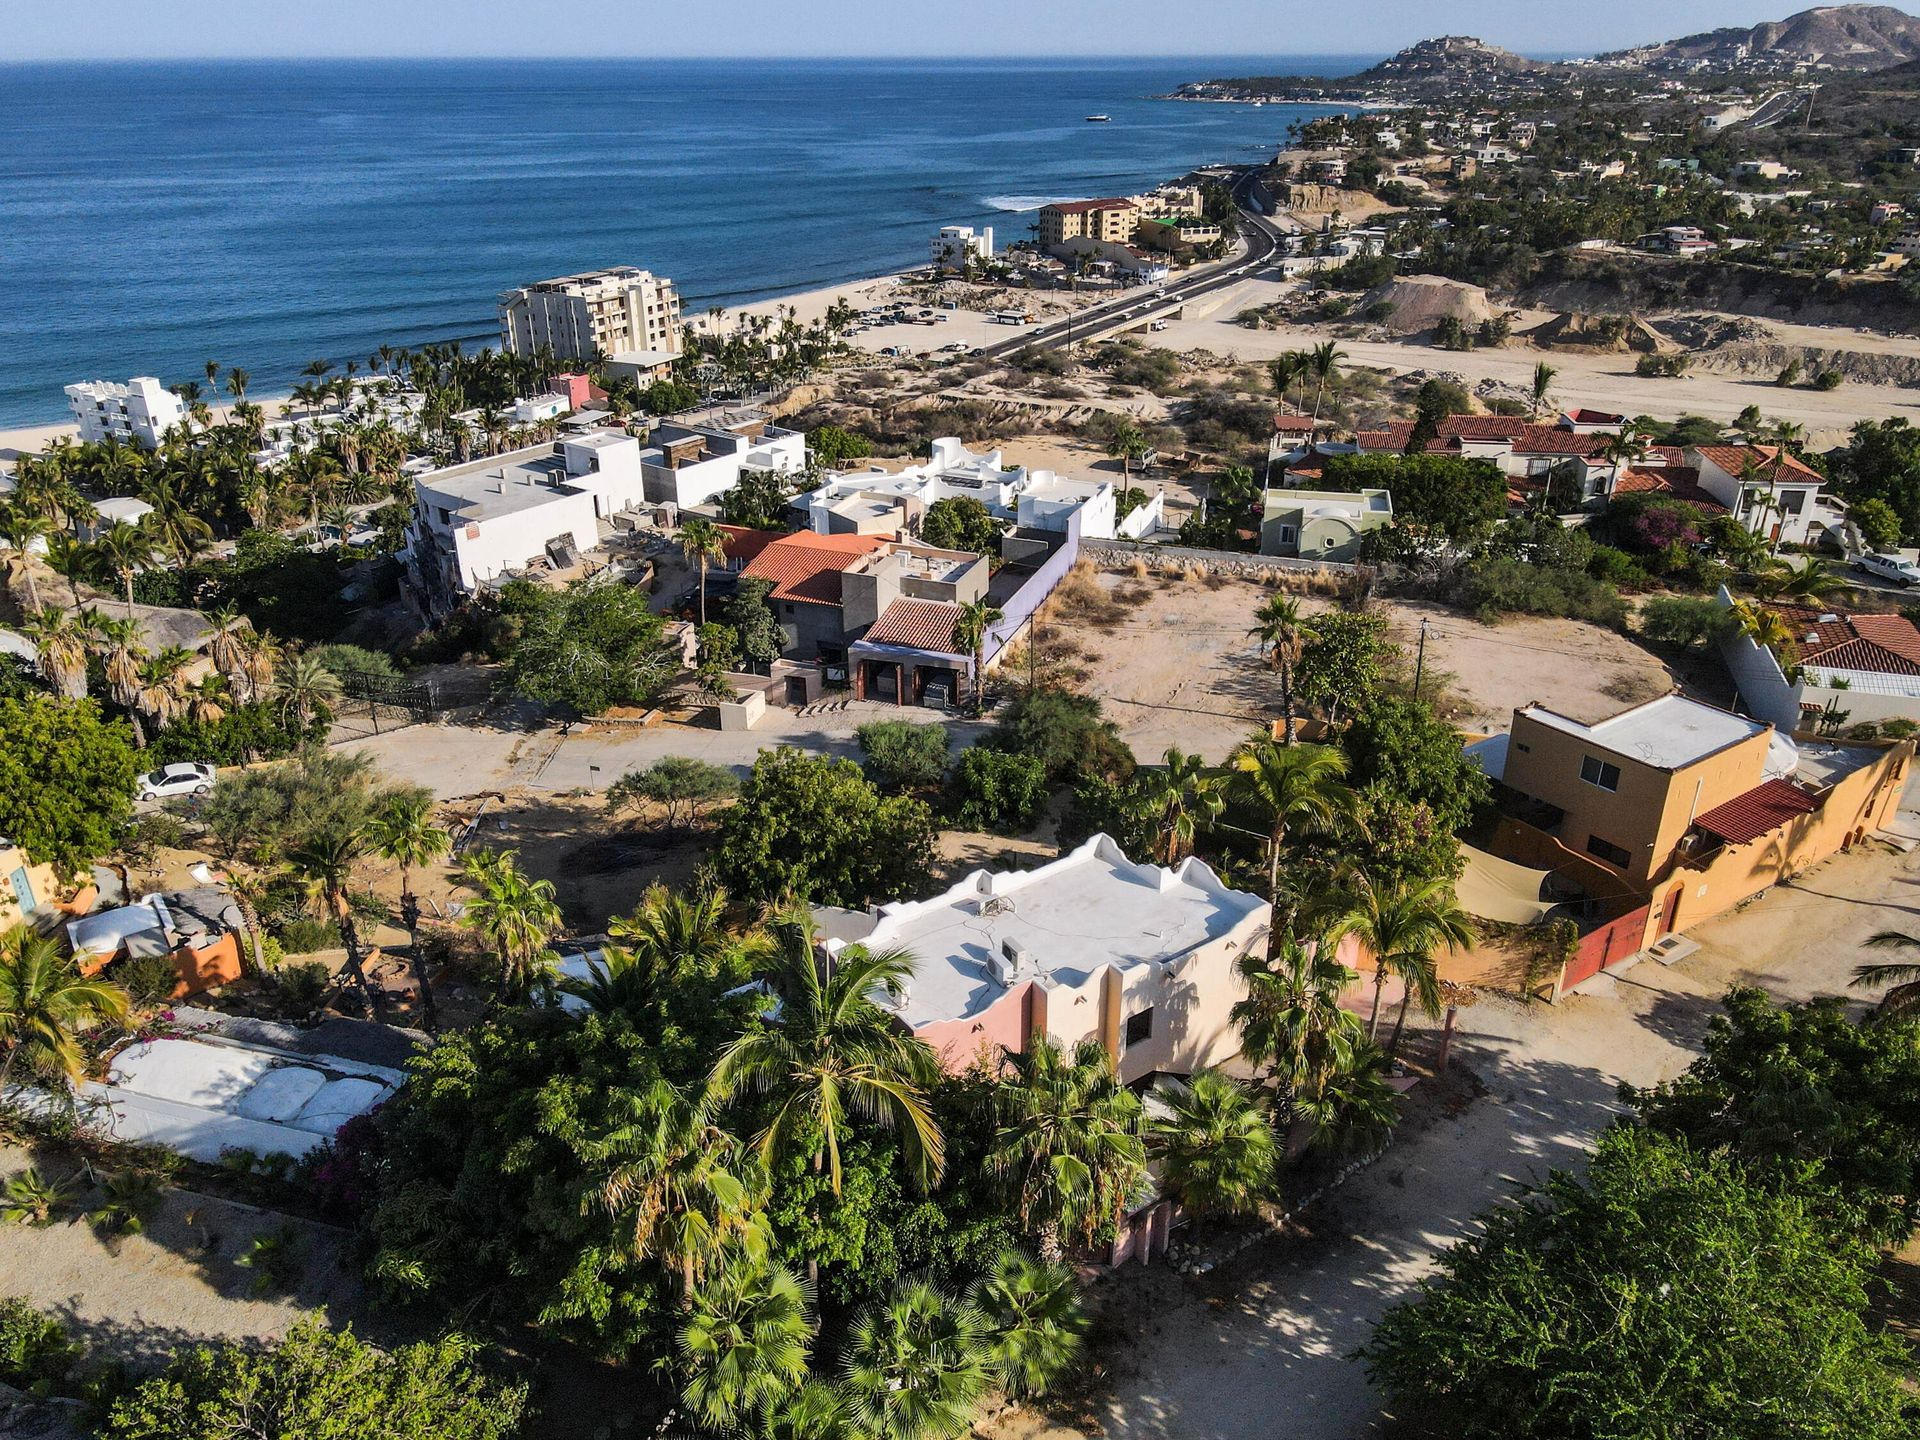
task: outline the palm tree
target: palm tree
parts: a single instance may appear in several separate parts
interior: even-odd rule
[[[677,539],[683,558],[697,566],[699,578],[699,612],[701,625],[707,623],[706,594],[706,580],[709,563],[724,563],[726,558],[725,533],[710,520],[696,516],[683,521]]]
[[[813,1333],[808,1292],[792,1273],[778,1264],[731,1264],[700,1289],[679,1334],[687,1377],[682,1398],[702,1425],[716,1432],[753,1433],[806,1386],[808,1375],[808,1347]]]
[[[982,1318],[970,1303],[957,1302],[923,1280],[901,1282],[886,1300],[869,1306],[855,1319],[847,1344],[844,1382],[858,1434],[873,1440],[953,1440],[966,1430],[989,1380],[991,1349]]]
[[[897,995],[912,976],[915,962],[906,951],[847,946],[828,963],[816,955],[812,913],[798,907],[776,918],[768,927],[772,949],[770,979],[782,1002],[778,1020],[749,1029],[730,1044],[715,1066],[709,1084],[722,1103],[749,1089],[768,1095],[773,1113],[753,1144],[764,1158],[790,1154],[801,1144],[816,1145],[811,1161],[816,1172],[825,1166],[834,1195],[840,1194],[843,1179],[841,1153],[849,1112],[897,1131],[913,1181],[924,1191],[938,1181],[944,1166],[944,1140],[925,1097],[940,1071],[931,1049],[901,1030],[871,996],[880,991]]]
[[[322,709],[330,710],[340,700],[343,690],[340,678],[310,651],[294,655],[282,669],[272,691],[272,696],[285,720],[297,731],[304,733]]]
[[[18,557],[17,562],[26,582],[30,609],[37,614],[43,609],[33,568],[32,550],[36,543],[43,543],[52,532],[52,522],[44,515],[18,502],[0,504],[0,540]]]
[[[384,992],[369,984],[348,895],[354,867],[367,853],[365,836],[357,830],[335,824],[311,834],[288,854],[288,862],[294,873],[305,882],[314,905],[335,920],[345,946],[348,967],[363,1000],[376,1020],[384,1020]]]
[[[83,977],[53,939],[21,925],[0,934],[0,1045],[6,1048],[0,1062],[0,1094],[4,1093],[17,1063],[42,1083],[77,1081],[84,1074],[85,1058],[77,1037],[95,1024],[122,1022],[131,1010],[127,991],[109,982]]]
[[[193,660],[192,653],[179,646],[172,646],[148,657],[140,664],[138,689],[133,708],[149,720],[155,733],[173,723],[185,710],[187,701],[185,672]]]
[[[1536,421],[1549,396],[1553,382],[1558,374],[1557,369],[1544,361],[1536,364],[1531,383],[1532,400],[1531,415]]]
[[[1149,1121],[1149,1147],[1161,1162],[1161,1190],[1191,1213],[1252,1214],[1272,1191],[1280,1148],[1264,1106],[1254,1093],[1216,1069],[1196,1071],[1186,1082],[1162,1086],[1153,1097],[1166,1108]]]
[[[245,703],[272,691],[281,654],[279,647],[271,638],[248,628],[237,637],[240,654],[240,672],[234,679],[235,692]]]
[[[1387,1059],[1379,1050],[1363,1040],[1349,1062],[1330,1073],[1317,1091],[1300,1099],[1297,1112],[1312,1128],[1312,1144],[1318,1148],[1345,1151],[1370,1149],[1386,1138],[1398,1116],[1397,1093],[1389,1083]]]
[[[1890,1019],[1905,1018],[1920,1010],[1920,963],[1901,961],[1862,964],[1856,967],[1850,985],[1862,988],[1889,987],[1878,1003],[1878,1016]],[[1881,931],[1872,936],[1867,943],[1871,949],[1910,952],[1920,949],[1920,939],[1900,931]]]
[[[1330,925],[1326,941],[1331,944],[1350,933],[1373,954],[1375,965],[1373,996],[1368,1023],[1368,1040],[1376,1038],[1384,982],[1390,972],[1403,982],[1404,992],[1388,1055],[1395,1055],[1410,1003],[1417,997],[1425,1014],[1437,1016],[1440,1010],[1439,979],[1433,956],[1437,950],[1466,948],[1475,938],[1466,914],[1455,901],[1450,880],[1400,881],[1378,884],[1362,873],[1353,882],[1350,911]]]
[[[1308,943],[1283,933],[1265,961],[1249,953],[1239,964],[1249,992],[1229,1013],[1241,1033],[1243,1057],[1252,1065],[1267,1066],[1276,1087],[1277,1122],[1283,1130],[1291,1125],[1300,1097],[1314,1095],[1334,1072],[1348,1065],[1364,1041],[1364,1027],[1359,1018],[1340,1004],[1343,993],[1360,976],[1338,960],[1335,947],[1318,940]]]
[[[1336,342],[1328,341],[1314,347],[1308,354],[1309,369],[1316,382],[1315,402],[1311,418],[1317,424],[1325,394],[1329,386],[1337,383],[1340,364],[1348,358],[1347,353],[1339,349]]]
[[[1280,858],[1290,834],[1325,835],[1344,823],[1359,824],[1360,802],[1357,793],[1346,784],[1347,761],[1343,752],[1328,746],[1303,744],[1290,746],[1257,736],[1234,755],[1232,783],[1246,801],[1264,816],[1267,824],[1270,896],[1275,908],[1274,936],[1280,935],[1279,910],[1281,903]]]
[[[60,694],[71,701],[83,698],[87,692],[87,660],[94,631],[88,612],[69,614],[50,608],[41,611],[22,625],[22,631],[35,647],[37,672]]]
[[[1311,362],[1303,352],[1295,350],[1286,352],[1269,362],[1269,376],[1276,392],[1284,405],[1290,389],[1296,381],[1303,381],[1311,367]],[[1304,409],[1304,393],[1301,400]]]
[[[1123,479],[1130,485],[1131,464],[1143,458],[1151,447],[1145,434],[1138,425],[1130,420],[1123,420],[1114,426],[1109,438],[1105,453],[1111,458],[1120,458],[1123,462]]]
[[[1298,601],[1291,596],[1275,593],[1255,611],[1256,624],[1246,633],[1257,640],[1280,679],[1284,727],[1281,744],[1292,745],[1294,736],[1294,705],[1292,673],[1302,648],[1318,636],[1302,613]]]
[[[1731,610],[1737,632],[1763,649],[1772,651],[1789,683],[1795,679],[1800,669],[1795,660],[1798,634],[1777,611],[1741,599],[1733,603]]]
[[[75,607],[81,604],[80,585],[81,580],[92,580],[98,572],[98,556],[92,547],[66,531],[56,531],[47,537],[44,557],[49,568],[68,582]]]
[[[141,631],[136,621],[116,616],[93,616],[94,637],[101,650],[103,672],[111,699],[128,713],[134,731],[136,746],[144,748],[146,737],[138,707],[141,691],[141,663],[146,657]]]
[[[1037,1239],[1042,1260],[1057,1264],[1064,1253],[1062,1232],[1073,1231],[1089,1241],[1101,1224],[1115,1217],[1144,1176],[1146,1159],[1141,1137],[1142,1111],[1140,1100],[1119,1082],[1113,1059],[1097,1039],[1087,1038],[1067,1052],[1036,1031],[1023,1052],[1007,1054],[1008,1076],[995,1090],[998,1123],[986,1163],[1014,1187],[1020,1224]]]
[[[426,794],[396,791],[366,823],[366,837],[376,853],[401,867],[401,916],[409,932],[409,953],[416,985],[420,995],[424,1028],[431,1034],[438,1028],[435,1004],[419,934],[420,908],[411,888],[412,869],[430,864],[451,850],[452,836],[432,820],[432,801]]]
[[[133,616],[133,580],[138,572],[157,563],[161,553],[158,537],[154,531],[143,524],[133,525],[121,523],[110,526],[91,543],[101,571],[118,576],[121,583],[127,616]]]
[[[236,405],[245,398],[250,378],[249,372],[242,367],[230,367],[227,373],[227,391]]]
[[[1155,826],[1153,857],[1158,863],[1171,867],[1192,850],[1198,831],[1219,817],[1225,806],[1226,776],[1209,772],[1201,756],[1185,754],[1172,746],[1164,754],[1164,769],[1140,772],[1143,803]]]
[[[690,1097],[663,1079],[635,1092],[622,1092],[618,1102],[623,1122],[587,1147],[588,1160],[605,1172],[583,1205],[597,1203],[622,1224],[627,1252],[636,1258],[657,1260],[678,1278],[682,1308],[689,1308],[708,1273],[729,1250],[754,1261],[764,1259],[769,1239],[764,1211],[767,1183],[764,1167],[714,1121],[712,1108],[703,1097]]]
[[[963,604],[954,622],[954,639],[956,644],[972,657],[970,704],[976,717],[983,715],[985,706],[984,651],[987,635],[991,627],[1005,618],[1003,611],[983,598]]]
[[[246,624],[237,606],[226,604],[206,611],[205,620],[211,632],[208,653],[216,669],[234,689],[236,696],[240,694],[245,679],[243,646],[236,632],[244,628]]]
[[[973,1288],[971,1298],[984,1323],[988,1337],[990,1361],[1002,1389],[1012,1397],[1043,1395],[1077,1358],[1088,1324],[1072,1273],[1062,1266],[1043,1264],[1009,1246]]]
[[[471,852],[463,862],[463,879],[480,892],[466,907],[462,921],[481,935],[501,958],[501,992],[508,1000],[522,1000],[551,973],[553,957],[547,945],[563,922],[552,881],[530,877],[519,869],[514,851]]]

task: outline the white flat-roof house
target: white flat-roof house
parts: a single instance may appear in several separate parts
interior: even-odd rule
[[[1096,835],[1066,855],[1027,873],[976,871],[938,897],[881,906],[868,915],[839,913],[831,923],[830,955],[847,943],[907,950],[916,964],[904,995],[882,1001],[953,1070],[964,1069],[982,1049],[1022,1052],[1037,1032],[1066,1047],[1094,1038],[1109,1052],[1127,1083],[1161,1072],[1184,1074],[1229,1060],[1240,1048],[1230,1009],[1246,990],[1237,966],[1245,952],[1264,943],[1269,908],[1259,896],[1231,889],[1203,862],[1190,858],[1175,870],[1133,861],[1106,835]]]
[[[879,469],[836,472],[812,492],[794,498],[792,505],[804,527],[819,533],[914,534],[927,507],[942,499],[965,497],[979,500],[994,516],[1037,531],[1064,532],[1069,514],[1080,513],[1082,538],[1114,538],[1118,495],[1112,482],[1075,480],[1049,471],[1005,466],[1001,451],[970,452],[957,437],[935,438],[927,462],[892,472]]]
[[[640,445],[633,437],[618,432],[591,431],[556,441],[429,472],[415,479],[415,506],[403,556],[432,613],[440,613],[489,585],[541,561],[562,569],[600,545],[602,520],[644,504],[646,498]]]
[[[735,486],[746,470],[799,473],[807,464],[804,432],[773,426],[756,413],[726,425],[663,423],[655,426],[641,455],[646,500],[656,503],[672,503],[684,508],[705,505]]]
[[[990,261],[994,253],[994,232],[990,226],[976,232],[972,226],[950,225],[942,228],[931,243],[931,260],[936,269],[954,272],[964,272],[970,263]]]
[[[92,381],[64,387],[71,414],[79,427],[81,441],[95,443],[110,441],[139,445],[148,450],[157,450],[167,430],[182,423],[187,416],[184,402],[154,377],[134,377],[125,384],[103,381]]]

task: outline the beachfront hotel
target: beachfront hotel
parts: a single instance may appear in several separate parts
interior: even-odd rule
[[[595,356],[640,352],[678,353],[680,349],[681,303],[672,281],[636,267],[622,266],[541,281],[503,294],[499,306],[502,346],[510,354],[531,355],[546,347],[559,359],[582,360]]]
[[[139,445],[148,450],[157,450],[167,430],[185,421],[186,409],[181,399],[154,377],[135,377],[124,385],[100,380],[65,386],[71,414],[78,425],[81,440],[88,443],[113,442]]]

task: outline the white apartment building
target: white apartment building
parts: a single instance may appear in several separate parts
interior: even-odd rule
[[[805,433],[770,425],[761,412],[749,412],[731,424],[707,425],[663,423],[654,427],[640,456],[647,502],[672,503],[682,508],[705,505],[735,486],[747,470],[796,474],[806,467]]]
[[[973,453],[957,438],[945,437],[933,440],[928,461],[892,473],[879,469],[833,473],[821,486],[791,502],[805,528],[821,534],[915,534],[927,507],[942,499],[965,497],[979,500],[994,516],[1033,529],[1064,532],[1069,514],[1079,513],[1082,538],[1114,538],[1118,493],[1109,481],[1079,481],[1056,476],[1053,471],[1004,466],[1001,451]]]
[[[430,472],[415,479],[415,508],[403,555],[428,610],[440,614],[489,585],[543,563],[562,570],[601,545],[601,522],[646,502],[640,443],[632,437],[612,430],[591,432]]]
[[[992,227],[984,227],[977,232],[972,226],[950,225],[942,228],[932,241],[931,250],[932,263],[938,269],[957,273],[965,271],[970,263],[992,261],[994,254],[994,233]]]
[[[547,347],[558,359],[579,360],[601,353],[680,350],[681,304],[672,281],[636,267],[622,266],[547,280],[504,293],[499,300],[502,348],[511,353],[526,355]]]
[[[71,413],[79,427],[81,441],[93,443],[109,441],[139,445],[151,451],[158,448],[167,430],[184,422],[187,407],[155,377],[135,377],[124,385],[100,380],[65,386]]]

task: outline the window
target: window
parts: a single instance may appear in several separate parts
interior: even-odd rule
[[[1585,782],[1608,791],[1617,791],[1620,778],[1620,771],[1618,766],[1598,759],[1592,756],[1585,756],[1582,761],[1581,778]]]
[[[1125,1023],[1123,1048],[1128,1049],[1151,1038],[1153,1031],[1154,1010],[1150,1007],[1129,1015]]]
[[[1589,835],[1587,843],[1587,852],[1620,869],[1625,869],[1631,864],[1631,857],[1627,851],[1596,835]]]

